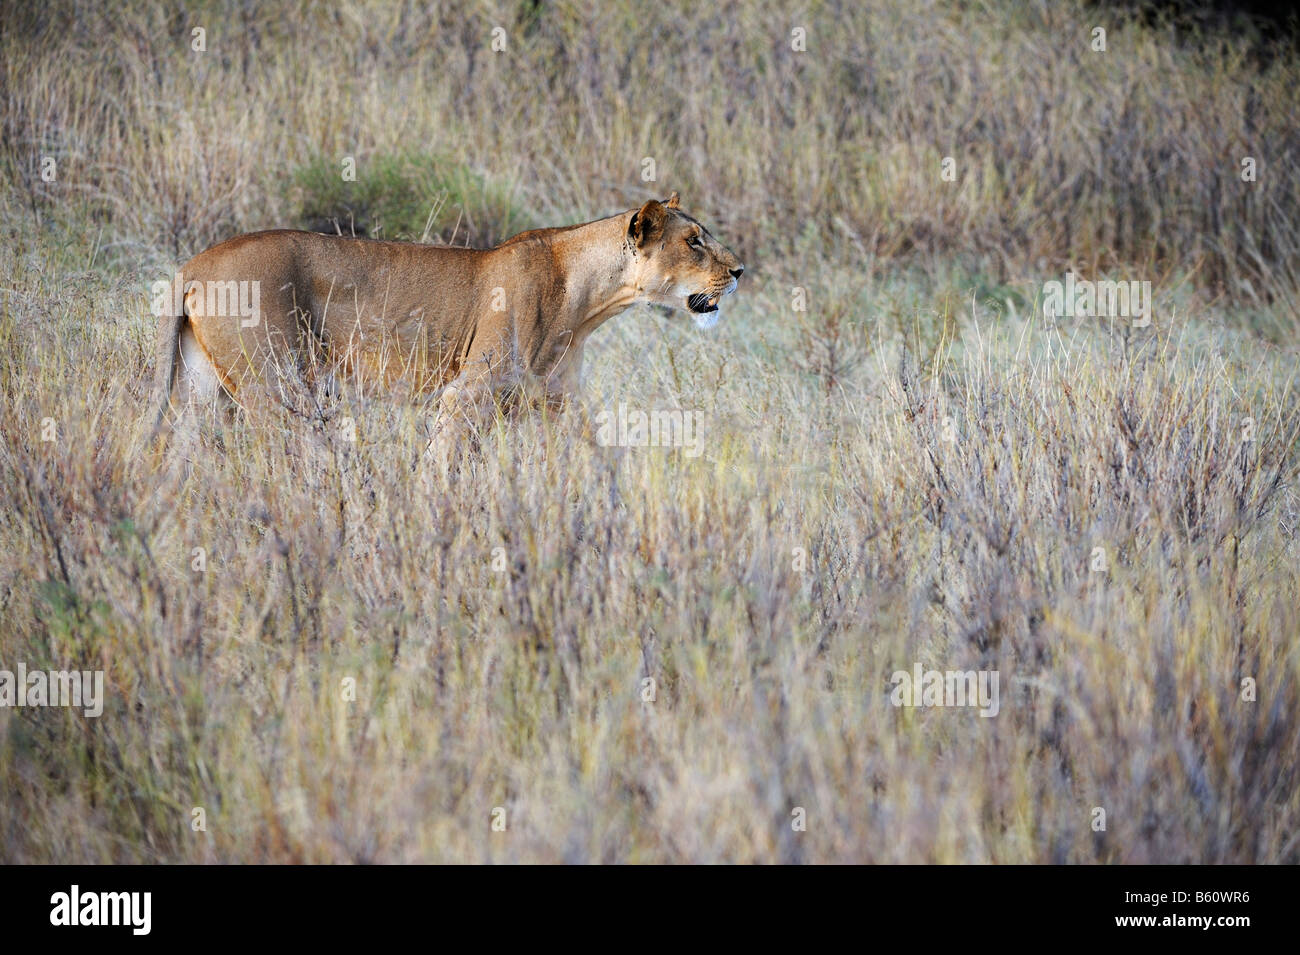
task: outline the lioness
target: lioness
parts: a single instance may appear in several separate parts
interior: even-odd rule
[[[637,209],[584,224],[524,232],[486,251],[275,230],[238,236],[198,254],[183,267],[175,287],[184,307],[161,317],[157,385],[163,401],[160,422],[174,401],[232,401],[247,408],[277,394],[281,370],[291,366],[310,383],[337,384],[340,376],[385,387],[403,380],[418,393],[440,389],[439,422],[489,413],[502,390],[530,384],[545,401],[561,404],[577,392],[584,342],[601,323],[639,301],[686,309],[703,328],[715,324],[721,299],[735,290],[744,266],[696,220],[682,211],[675,191],[666,201],[650,200]]]

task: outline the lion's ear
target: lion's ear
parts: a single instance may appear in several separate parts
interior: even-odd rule
[[[629,224],[628,235],[638,247],[642,247],[662,234],[667,218],[667,212],[663,204],[656,200],[649,200],[632,217]]]
[[[675,209],[679,208],[679,194],[675,189],[664,203],[665,208],[670,209]]]

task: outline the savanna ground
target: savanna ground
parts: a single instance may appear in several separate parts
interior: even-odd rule
[[[104,669],[109,697],[98,720],[69,709],[0,709],[0,858],[7,862],[577,861],[1300,862],[1300,591],[1296,347],[1300,252],[1300,62],[1235,28],[1207,33],[1085,5],[1004,3],[598,4],[24,2],[0,1],[0,668]],[[429,241],[491,243],[525,227],[595,219],[671,190],[750,266],[716,330],[639,307],[609,322],[587,348],[590,408],[690,411],[700,425],[700,450],[601,446],[566,421],[500,424],[452,477],[419,471],[431,410],[419,401],[345,396],[324,415],[151,444],[154,329],[147,290],[195,252],[236,232],[289,224]],[[1042,287],[1065,274],[1152,282],[1154,319],[1043,317]],[[892,706],[892,673],[924,669],[998,671],[1000,711]]]

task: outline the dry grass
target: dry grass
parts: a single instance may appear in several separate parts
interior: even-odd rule
[[[1300,862],[1300,688],[1295,283],[1295,61],[1258,66],[1232,43],[1204,53],[1173,46],[1161,31],[1117,23],[1104,66],[1088,58],[1088,12],[814,4],[794,19],[838,55],[793,55],[786,24],[745,3],[707,14],[699,6],[518,8],[284,4],[282,11],[199,3],[186,18],[138,1],[110,20],[4,8],[0,229],[0,666],[104,668],[111,694],[99,720],[61,709],[0,711],[0,860],[13,861],[583,861]],[[704,453],[597,446],[569,423],[530,419],[500,427],[451,479],[415,470],[428,410],[408,402],[344,398],[328,424],[201,429],[161,450],[147,443],[152,336],[144,285],[212,239],[297,215],[296,172],[329,154],[408,155],[413,147],[456,156],[494,188],[456,227],[490,235],[492,210],[558,223],[609,212],[643,197],[639,159],[657,156],[660,179],[756,266],[720,327],[707,334],[637,309],[598,332],[589,358],[591,407],[683,408],[701,416]],[[1035,290],[1066,265],[1157,282],[1152,328],[1082,319],[1045,326]],[[938,669],[999,671],[1001,712],[890,706],[890,674],[918,663]],[[1230,173],[1245,142],[1265,143],[1253,192]],[[207,20],[209,53],[190,53],[187,27]],[[963,179],[946,192],[936,167],[956,154]],[[510,28],[509,57],[487,51],[496,22]],[[35,175],[44,150],[60,158],[56,183]],[[791,312],[793,285],[808,289],[810,311]]]

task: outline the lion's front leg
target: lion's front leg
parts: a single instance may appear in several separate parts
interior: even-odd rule
[[[589,405],[580,392],[565,390],[548,390],[540,403],[540,407],[547,421],[556,428],[559,433],[575,436],[589,443],[595,439],[595,430],[592,423],[593,414]]]
[[[430,440],[425,452],[425,459],[447,463],[461,451],[478,445],[482,432],[495,419],[496,405],[490,380],[486,375],[472,378],[459,378],[448,384],[441,394]]]
[[[582,395],[580,384],[582,363],[582,347],[571,350],[566,349],[559,364],[537,382],[540,390],[539,399],[535,404],[551,422],[561,425],[566,430],[578,433],[585,439],[590,440],[594,433],[591,426],[591,412]]]

